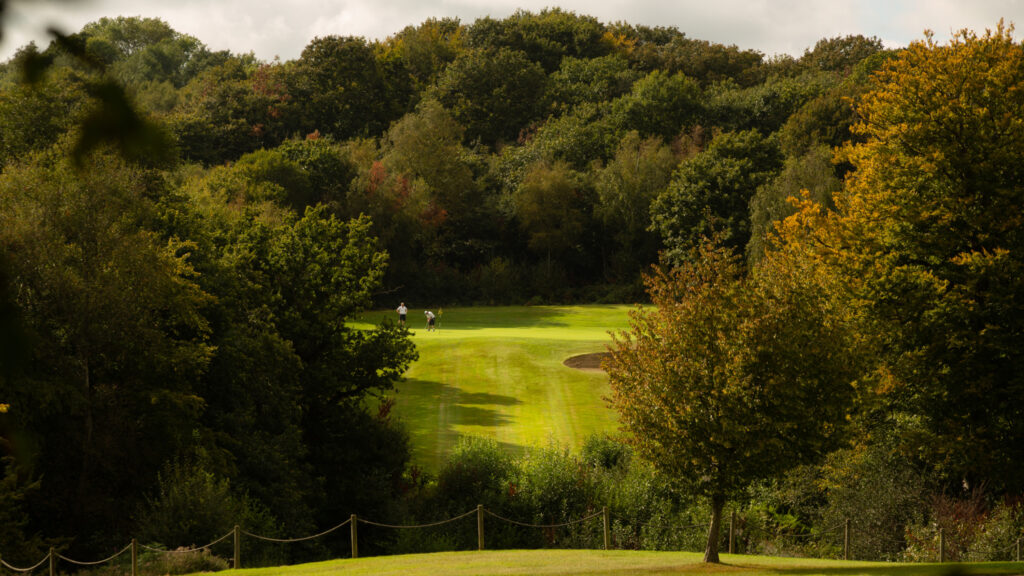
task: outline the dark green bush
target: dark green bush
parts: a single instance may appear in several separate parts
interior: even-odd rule
[[[158,492],[146,502],[139,514],[139,541],[155,547],[188,548],[204,546],[231,532],[236,524],[247,531],[264,536],[278,536],[277,522],[264,507],[244,494],[234,494],[229,481],[208,471],[199,459],[185,457],[169,462],[158,476]],[[285,557],[282,548],[254,545],[247,552],[247,563],[254,565],[280,563]],[[215,550],[219,555],[231,555],[231,538]]]

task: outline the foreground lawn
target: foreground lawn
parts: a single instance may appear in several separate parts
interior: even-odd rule
[[[1024,563],[936,564],[895,564],[730,555],[723,555],[721,565],[703,565],[700,554],[683,552],[598,551],[586,550],[548,550],[528,551],[453,552],[340,560],[294,566],[219,572],[225,575],[240,575],[325,576],[330,575],[461,576],[562,575],[585,576],[638,576],[727,574],[731,576],[766,575],[841,575],[845,576],[868,575],[923,576],[1024,574]]]
[[[615,416],[602,399],[608,392],[607,376],[603,373],[582,371],[564,366],[562,361],[574,355],[604,351],[611,340],[608,331],[627,328],[629,306],[560,306],[444,308],[438,331],[426,332],[423,309],[410,309],[409,324],[420,355],[395,393],[396,412],[411,434],[415,463],[433,472],[462,434],[493,438],[513,452],[550,442],[576,449],[588,434],[616,430]],[[398,319],[394,311],[366,313],[356,327],[367,327],[387,317]]]

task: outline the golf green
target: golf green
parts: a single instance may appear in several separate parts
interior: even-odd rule
[[[396,387],[394,410],[411,435],[414,462],[429,471],[438,471],[441,462],[462,435],[472,435],[490,438],[517,454],[529,447],[550,444],[577,449],[588,434],[616,431],[616,417],[603,400],[608,392],[608,377],[598,370],[580,370],[563,365],[564,360],[577,355],[606,351],[611,339],[609,331],[627,328],[629,305],[597,305],[587,306],[480,307],[431,309],[437,316],[436,330],[428,331],[423,309],[409,309],[408,323],[420,356]],[[398,320],[394,311],[365,313],[357,327],[380,322],[386,315]]]

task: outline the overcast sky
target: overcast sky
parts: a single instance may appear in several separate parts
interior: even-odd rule
[[[946,42],[953,31],[968,28],[980,33],[995,26],[1000,18],[1024,25],[1024,0],[562,0],[556,3],[549,0],[52,0],[10,0],[3,16],[0,61],[7,60],[17,48],[33,40],[42,47],[48,44],[47,26],[54,26],[65,32],[76,32],[85,24],[105,16],[137,16],[161,18],[177,31],[192,35],[212,49],[254,54],[261,60],[297,58],[309,41],[318,36],[350,35],[382,40],[410,24],[418,24],[430,17],[457,17],[467,24],[484,15],[502,19],[519,8],[535,11],[551,6],[595,17],[606,23],[623,20],[632,24],[674,26],[690,37],[760,51],[769,56],[783,53],[798,56],[820,39],[857,33],[880,38],[887,47],[900,47],[923,37],[924,29],[934,30],[937,40]]]

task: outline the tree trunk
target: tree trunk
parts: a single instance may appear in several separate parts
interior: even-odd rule
[[[720,532],[722,511],[724,507],[725,499],[724,495],[713,495],[711,499],[712,509],[712,514],[711,523],[709,529],[705,553],[703,561],[706,563],[719,563],[719,536]]]
[[[79,478],[79,498],[83,499],[87,497],[91,477],[94,428],[92,390],[89,357],[85,356],[81,362],[83,370],[84,421],[84,429],[82,439],[82,460]]]

